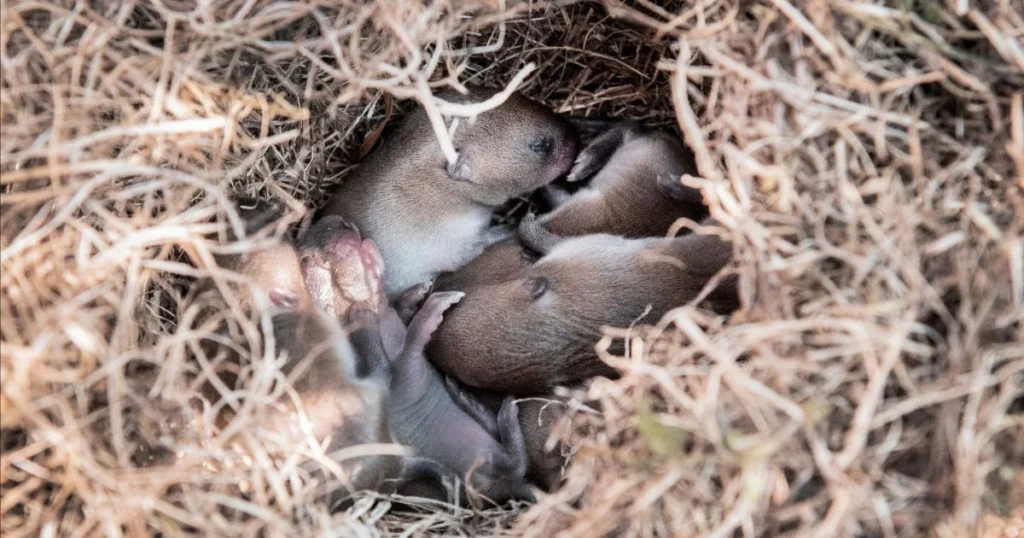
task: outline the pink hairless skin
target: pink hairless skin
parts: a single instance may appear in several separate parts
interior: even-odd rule
[[[302,271],[313,303],[322,310],[341,322],[348,322],[354,309],[368,310],[374,314],[379,321],[387,357],[398,355],[405,328],[397,313],[388,303],[383,287],[384,264],[373,240],[363,239],[356,227],[337,216],[326,216],[312,225],[302,237],[298,246]],[[423,295],[410,299],[416,304],[423,299]],[[387,364],[378,366],[387,369]]]
[[[302,267],[310,293],[319,307],[336,318],[343,319],[354,305],[369,308],[379,314],[387,305],[382,289],[383,261],[374,243],[368,239],[363,239],[355,227],[338,217],[330,216],[319,221],[308,230],[300,242],[299,249]]]

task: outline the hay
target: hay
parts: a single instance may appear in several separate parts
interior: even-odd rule
[[[1009,536],[1024,514],[1024,327],[1024,5],[1018,0],[988,2],[909,0],[889,4],[782,0],[596,4],[379,0],[373,4],[270,1],[91,3],[0,1],[2,229],[0,530],[4,536],[148,535],[495,534],[552,535],[867,536]],[[564,112],[632,117],[679,129],[697,157],[700,185],[734,247],[745,307],[726,321],[686,306],[631,332],[630,355],[605,358],[624,373],[619,381],[597,380],[577,400],[600,402],[601,414],[580,405],[563,433],[577,451],[564,488],[530,508],[475,513],[446,506],[403,515],[369,495],[348,511],[332,513],[301,462],[324,457],[316,444],[284,446],[253,431],[262,409],[272,404],[265,386],[246,395],[253,407],[222,434],[194,402],[198,343],[212,335],[182,300],[195,279],[211,275],[212,254],[255,248],[263,238],[226,242],[225,226],[239,226],[225,199],[230,192],[287,199],[292,220],[320,203],[386,123],[429,85],[508,84],[529,61],[537,65],[522,90]],[[253,369],[273,377],[273,368],[256,358]]]

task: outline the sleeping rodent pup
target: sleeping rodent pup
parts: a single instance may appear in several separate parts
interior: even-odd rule
[[[707,282],[732,258],[732,244],[709,235],[691,234],[673,239],[661,238],[630,239],[604,234],[559,238],[530,221],[523,223],[540,229],[528,232],[522,239],[544,255],[518,278],[475,288],[448,313],[427,350],[433,363],[468,386],[521,395],[545,394],[555,386],[570,384],[600,375],[613,375],[611,368],[598,359],[594,346],[601,336],[601,326],[625,327],[641,318],[651,321],[697,297]],[[737,306],[735,278],[726,278],[707,298],[713,309],[726,313]]]
[[[579,138],[571,125],[548,109],[514,92],[503,104],[474,118],[459,118],[451,138],[458,158],[450,164],[446,159],[426,113],[421,107],[408,114],[377,148],[368,155],[338,189],[320,215],[338,215],[355,225],[363,235],[376,243],[387,269],[384,290],[391,300],[410,287],[433,278],[441,272],[455,270],[477,256],[488,245],[511,235],[509,231],[489,226],[494,209],[509,200],[536,189],[569,172],[579,149]],[[466,96],[450,90],[437,95],[448,102],[480,102],[497,93],[493,90],[471,89]]]
[[[243,312],[255,324],[260,348],[248,350],[256,355],[248,361],[237,347],[218,345],[211,339],[201,345],[213,368],[201,383],[206,400],[222,409],[217,422],[228,425],[237,407],[238,374],[265,352],[281,361],[280,372],[284,377],[273,380],[272,393],[279,395],[281,406],[268,406],[259,425],[265,436],[273,436],[287,443],[303,443],[308,433],[318,440],[331,439],[325,450],[328,455],[345,447],[369,443],[392,443],[386,409],[388,394],[386,383],[372,375],[364,357],[353,347],[335,318],[316,307],[304,281],[297,250],[290,242],[281,240],[245,253],[217,257],[218,265],[239,275],[242,279],[228,284],[227,289],[236,294]],[[403,460],[396,456],[369,455],[339,461],[345,491],[379,489],[403,473]],[[218,291],[209,281],[199,282],[191,302],[202,307],[195,323],[197,327],[216,322],[219,333],[230,330],[230,322],[216,302],[204,300],[203,295],[216,296]],[[250,230],[255,222],[269,222],[267,207],[256,212],[240,211]],[[302,411],[309,429],[305,432],[295,417],[295,411]]]

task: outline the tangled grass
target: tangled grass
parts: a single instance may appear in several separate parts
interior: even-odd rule
[[[377,0],[373,3],[265,0],[111,2],[0,0],[0,266],[0,435],[0,531],[6,536],[505,534],[533,536],[1013,536],[1024,529],[1024,6],[1019,0],[855,2],[759,0],[553,2]],[[212,255],[258,247],[266,234],[230,242],[225,231],[240,224],[227,199],[233,193],[279,198],[290,206],[288,223],[320,204],[390,120],[437,87],[479,84],[500,87],[521,81],[520,90],[564,113],[636,118],[679,131],[696,156],[700,176],[684,179],[701,188],[737,255],[728,270],[740,276],[743,309],[725,320],[686,306],[631,330],[609,329],[607,339],[629,338],[628,356],[603,356],[623,373],[617,381],[597,380],[581,393],[560,433],[576,451],[563,488],[533,506],[478,512],[440,505],[398,513],[389,500],[367,495],[346,511],[333,511],[302,463],[323,456],[314,439],[298,449],[259,433],[260,413],[274,404],[265,385],[247,394],[252,410],[219,431],[196,401],[196,346],[212,337],[185,298],[196,280],[216,274]]]

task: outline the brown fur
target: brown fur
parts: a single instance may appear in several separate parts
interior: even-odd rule
[[[632,123],[626,123],[615,127],[583,150],[570,176],[582,173],[581,168],[596,169],[596,173],[590,183],[554,210],[538,219],[546,229],[560,236],[580,236],[592,234],[610,234],[630,238],[644,238],[664,235],[673,223],[683,217],[697,221],[707,216],[700,192],[682,185],[679,180],[683,175],[697,173],[692,156],[676,138],[662,132],[644,130]],[[463,268],[440,276],[435,283],[435,289],[469,291],[475,286],[498,283],[522,276],[529,265],[529,256],[515,239],[508,239],[490,247]]]
[[[552,433],[552,428],[564,413],[564,403],[552,397],[523,399],[518,401],[520,424],[524,435],[529,463],[527,476],[532,483],[547,491],[552,491],[561,481],[568,459],[563,454],[563,448],[561,442],[555,442],[551,450],[547,450],[547,445]]]
[[[710,277],[727,263],[731,256],[730,244],[709,236],[692,235],[674,239],[625,239],[608,235],[593,235],[566,240],[527,270],[523,278],[477,288],[450,311],[428,350],[434,363],[469,386],[519,394],[542,394],[554,387],[601,375],[613,375],[613,371],[597,358],[594,348],[602,326],[626,327],[638,320],[653,322],[667,311],[696,297]],[[710,299],[713,307],[724,311],[735,307],[734,283],[729,281]],[[543,282],[547,291],[535,299],[531,294]],[[651,310],[641,319],[648,306]]]
[[[600,165],[590,183],[549,214],[540,218],[540,223],[555,234],[569,236],[607,233],[628,238],[640,238],[664,235],[675,221],[683,217],[698,221],[707,215],[700,191],[681,185],[682,175],[696,173],[696,166],[691,153],[683,146],[678,138],[661,131],[647,131],[630,121],[614,128],[603,136],[615,138],[618,142],[610,154],[602,158],[593,147],[601,145],[601,137],[581,153],[577,166],[571,173],[572,177],[592,161],[598,161]]]
[[[440,275],[434,282],[434,288],[443,291],[461,291],[468,292],[479,286],[489,284],[504,282],[521,276],[532,262],[531,255],[527,252],[516,238],[510,238],[490,246],[468,264],[458,270]]]
[[[264,335],[264,345],[273,344],[272,354],[286,358],[282,371],[298,398],[298,402],[283,396],[287,411],[269,410],[261,426],[268,435],[283,436],[299,444],[305,435],[293,417],[293,412],[301,410],[309,421],[312,433],[319,441],[330,437],[327,454],[351,445],[392,442],[386,414],[387,387],[381,381],[356,373],[365,369],[359,364],[360,358],[351,347],[336,320],[318,309],[307,291],[296,250],[291,244],[281,243],[258,251],[220,259],[221,265],[247,278],[246,284],[232,286],[238,293],[243,309],[251,314],[257,324],[261,314],[270,314],[273,340]],[[377,489],[388,479],[398,476],[402,469],[400,458],[386,456],[369,456],[340,462],[353,490]],[[219,380],[230,387],[237,383],[236,373],[244,359],[230,351]],[[211,401],[219,400],[220,395],[211,382],[203,390]],[[212,293],[212,286],[206,284],[198,288],[198,294]],[[231,419],[228,413],[220,417],[222,423]]]
[[[541,106],[514,93],[503,105],[481,115],[473,121],[463,117],[453,137],[453,142],[460,160],[454,167],[447,163],[424,111],[420,108],[408,115],[391,135],[361,163],[352,176],[345,181],[324,209],[324,213],[339,215],[355,224],[365,236],[376,243],[387,267],[385,290],[391,299],[409,287],[435,277],[438,273],[456,269],[472,259],[494,240],[487,232],[493,209],[510,199],[538,188],[568,171],[578,149],[578,139],[569,124]],[[467,96],[447,92],[440,97],[452,101],[481,101],[495,93],[488,90],[474,90]],[[547,151],[537,151],[535,147],[549,147]]]

